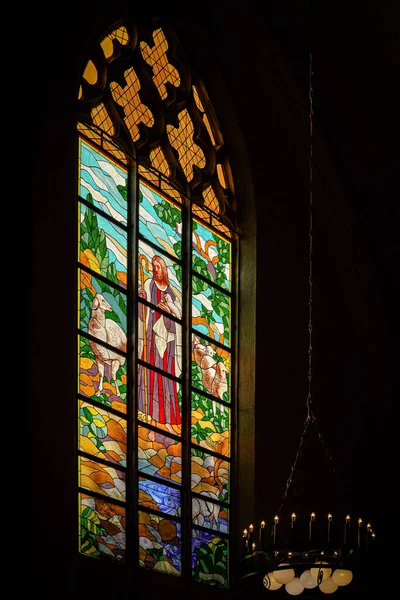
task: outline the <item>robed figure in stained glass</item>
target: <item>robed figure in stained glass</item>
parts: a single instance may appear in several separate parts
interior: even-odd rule
[[[181,326],[167,316],[156,310],[156,307],[180,319],[182,314],[181,303],[169,283],[167,265],[161,257],[156,255],[152,260],[152,278],[147,278],[139,291],[139,297],[145,299],[155,307],[150,308],[143,304],[139,304],[138,337],[138,357],[150,365],[156,367],[167,374],[179,377],[181,373],[182,344],[181,337]],[[177,382],[152,369],[139,364],[138,371],[138,410],[144,413],[146,420],[151,419],[152,425],[165,424],[168,430],[175,433],[171,425],[181,425],[181,417],[178,398]]]

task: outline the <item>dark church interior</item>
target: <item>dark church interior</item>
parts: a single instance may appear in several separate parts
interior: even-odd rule
[[[233,159],[238,205],[246,202],[246,188],[251,188],[255,206],[253,223],[256,234],[256,285],[247,291],[255,299],[254,372],[250,374],[255,392],[253,429],[241,434],[252,436],[254,453],[246,464],[246,475],[236,483],[242,490],[231,535],[240,544],[243,529],[251,522],[270,521],[280,505],[303,430],[308,385],[310,140],[309,67],[312,53],[314,250],[313,259],[313,407],[323,445],[311,426],[285,500],[300,509],[311,510],[314,502],[328,512],[337,503],[358,517],[358,511],[374,524],[377,548],[374,561],[336,598],[392,598],[395,582],[374,575],[384,560],[392,561],[393,527],[399,515],[394,499],[398,471],[396,457],[398,436],[393,407],[398,397],[395,358],[398,339],[396,332],[399,279],[399,203],[398,94],[400,9],[398,2],[369,0],[364,2],[284,0],[206,1],[199,3],[156,2],[146,7],[122,0],[111,1],[59,3],[57,15],[37,6],[24,26],[37,62],[30,75],[32,88],[40,91],[34,104],[35,158],[32,165],[31,380],[32,514],[30,528],[33,565],[29,588],[41,598],[189,598],[242,598],[249,593],[256,598],[281,593],[244,587],[235,577],[229,590],[189,584],[164,575],[102,567],[95,559],[80,560],[75,543],[75,504],[74,359],[69,342],[74,341],[74,261],[68,236],[74,237],[75,213],[68,207],[69,195],[74,195],[74,164],[69,152],[74,143],[77,82],[90,43],[108,24],[130,11],[169,19],[207,89],[225,136],[226,151],[236,157],[237,131],[248,163],[243,166]]]

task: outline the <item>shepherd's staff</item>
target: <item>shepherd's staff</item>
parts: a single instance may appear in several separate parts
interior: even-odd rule
[[[149,261],[144,254],[139,255],[141,288],[144,290],[144,284],[146,279],[144,269],[149,270]],[[143,352],[144,360],[147,361],[147,356],[146,347],[147,343],[146,332],[146,306],[142,303],[143,337]],[[148,401],[147,378],[147,368],[143,365],[144,389],[144,395],[145,421],[147,424],[148,416]]]

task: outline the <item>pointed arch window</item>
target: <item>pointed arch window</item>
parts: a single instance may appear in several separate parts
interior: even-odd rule
[[[79,552],[100,559],[117,561],[225,587],[229,586],[229,554],[231,507],[232,435],[236,399],[237,345],[236,329],[238,240],[233,179],[218,121],[202,83],[189,67],[174,31],[163,23],[141,24],[123,21],[106,33],[88,58],[79,89],[77,134],[79,149],[78,180],[78,420]]]

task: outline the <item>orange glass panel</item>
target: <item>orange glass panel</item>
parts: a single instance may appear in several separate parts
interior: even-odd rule
[[[139,173],[144,179],[158,187],[166,193],[170,197],[181,204],[182,200],[180,192],[166,179],[161,178],[157,172],[147,168],[143,165],[139,165]]]
[[[91,60],[90,59],[86,65],[83,75],[83,77],[88,83],[93,85],[97,82],[98,76],[97,70],[95,66]]]
[[[102,103],[92,109],[91,114],[92,119],[94,124],[101,129],[110,136],[114,136],[114,127],[110,118],[107,111],[106,107]]]
[[[207,115],[203,115],[203,120],[205,124],[209,134],[212,142],[215,147],[216,143],[212,129],[208,118]]]
[[[117,39],[122,45],[126,45],[129,38],[127,30],[125,27],[121,27],[108,34],[101,42],[101,46],[105,56],[107,60],[112,56],[113,52],[113,47],[112,40]]]
[[[208,223],[210,223],[210,214],[199,206],[200,205],[194,204],[193,203],[192,208],[193,212],[195,216],[200,218]]]
[[[215,213],[215,214],[219,214],[220,212],[219,203],[214,191],[211,186],[209,186],[203,191],[203,195],[205,206]]]
[[[123,89],[117,82],[111,82],[110,87],[114,99],[118,104],[124,108],[125,114],[125,121],[130,132],[132,138],[135,142],[140,136],[137,125],[140,121],[151,128],[155,122],[152,114],[148,107],[141,102],[138,93],[141,87],[139,80],[133,68],[129,68],[124,74],[127,84]]]
[[[153,167],[164,175],[168,177],[170,172],[169,166],[164,154],[160,146],[159,146],[150,152],[150,159]]]
[[[217,164],[217,170],[218,178],[220,183],[223,188],[227,189],[227,186],[224,174],[224,172],[223,168],[221,164]]]
[[[194,129],[192,121],[187,110],[185,109],[179,113],[179,127],[176,128],[171,125],[167,125],[167,130],[170,143],[177,150],[179,157],[179,161],[188,181],[193,178],[193,165],[196,165],[200,168],[204,168],[206,163],[204,154],[200,147],[194,143],[193,138]]]
[[[193,91],[195,102],[198,108],[201,112],[205,112],[201,101],[197,90],[195,86],[192,87]]]
[[[153,80],[160,94],[163,99],[167,97],[167,90],[164,84],[168,81],[176,87],[179,87],[180,83],[180,77],[178,71],[168,61],[166,53],[168,49],[168,43],[161,28],[159,28],[153,32],[154,47],[150,48],[148,44],[144,42],[140,42],[140,48],[144,59],[153,69],[154,75]]]

